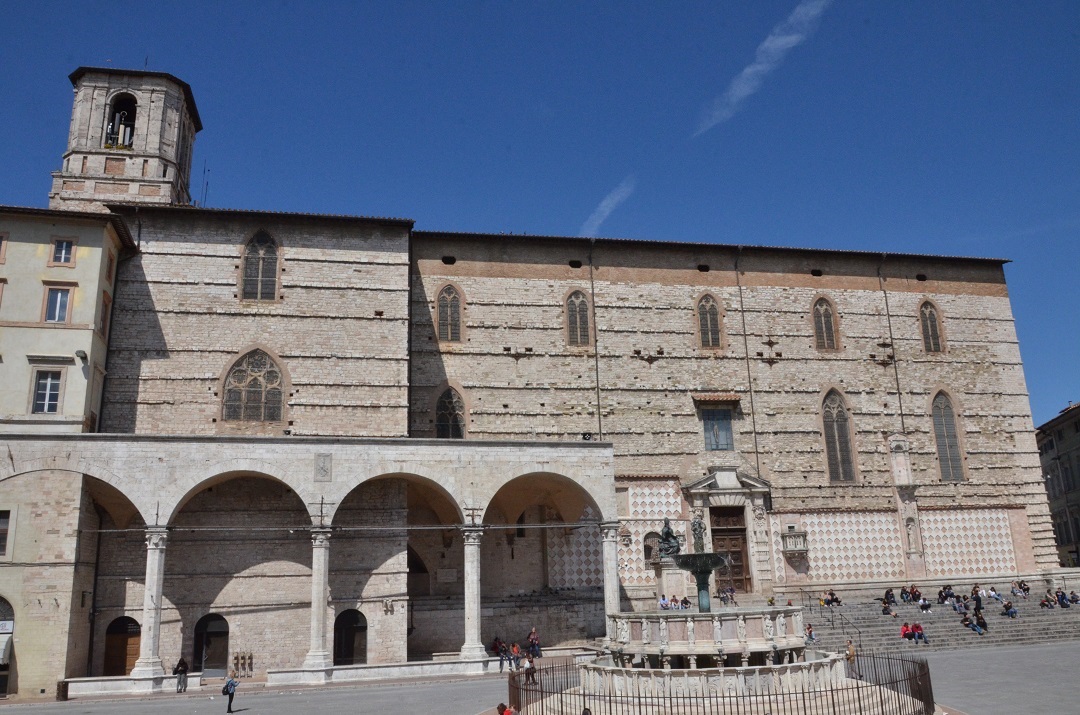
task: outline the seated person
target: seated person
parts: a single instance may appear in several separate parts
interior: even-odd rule
[[[920,623],[917,622],[912,625],[912,632],[914,635],[914,639],[916,643],[921,640],[924,644],[928,644],[928,640],[925,635],[922,627]]]
[[[900,637],[909,640],[914,640],[914,634],[908,622],[905,622],[902,626],[900,630]]]
[[[670,606],[672,610],[680,610],[681,608],[680,601],[676,595],[672,594],[669,600]]]
[[[805,640],[807,644],[817,643],[817,639],[811,624],[807,624],[805,630]]]
[[[901,600],[905,603],[910,603],[912,599],[911,600],[911,595],[909,590],[906,586],[902,586],[900,596]]]
[[[946,603],[947,598],[946,596],[944,586],[939,591],[937,599],[939,604],[943,604]]]
[[[688,597],[689,596],[685,596],[681,599],[680,604],[681,608],[684,610],[690,609],[692,604]]]
[[[1018,585],[1022,592],[1025,599],[1030,595],[1030,586],[1024,580],[1020,580]]]
[[[983,615],[982,611],[977,611],[975,615],[974,623],[984,632],[988,630],[987,624]]]
[[[832,604],[838,606],[842,605],[841,600],[831,588],[828,592],[828,594]]]
[[[661,595],[659,603],[660,610],[670,610],[670,603],[666,595],[662,594]]]
[[[921,591],[913,584],[910,589],[911,597],[911,602],[918,602],[922,595]]]
[[[884,602],[890,605],[898,605],[892,588],[887,588],[884,594],[883,599]]]
[[[1018,617],[1018,613],[1016,608],[1011,600],[1005,600],[1002,605],[1003,605],[1003,610],[1001,615],[1010,617],[1014,619]]]
[[[1069,598],[1070,603],[1075,604],[1080,602],[1080,596],[1074,591],[1070,591],[1068,598]]]
[[[881,614],[883,615],[895,617],[898,617],[898,614],[892,610],[892,608],[889,603],[883,601]]]
[[[1069,608],[1071,604],[1070,603],[1068,598],[1065,593],[1061,589],[1057,589],[1055,596],[1059,606],[1062,608]]]
[[[990,586],[988,593],[988,597],[1003,603],[1004,601],[1003,597],[999,594],[993,586]]]
[[[1041,608],[1052,609],[1054,608],[1055,601],[1050,597],[1044,597],[1039,604]]]
[[[984,634],[982,630],[965,612],[961,619],[961,625],[974,631],[980,635]]]
[[[921,611],[924,612],[932,613],[931,604],[928,600],[921,596],[918,602]]]

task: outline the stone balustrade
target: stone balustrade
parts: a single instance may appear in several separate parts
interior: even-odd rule
[[[802,608],[800,607],[733,608],[711,613],[700,613],[692,611],[667,611],[643,613],[619,613],[610,616],[614,635],[611,650],[623,658],[640,655],[716,656],[721,650],[725,655],[740,654],[746,659],[752,653],[768,653],[800,650],[805,647]]]

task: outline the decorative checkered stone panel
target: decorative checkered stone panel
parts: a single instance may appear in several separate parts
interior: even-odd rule
[[[906,575],[903,544],[895,513],[858,513],[805,514],[809,551],[809,575],[812,580],[819,582],[898,578]]]
[[[548,530],[548,541],[549,584],[553,588],[586,588],[603,586],[603,569],[601,536],[599,530],[593,526],[565,531],[557,529]],[[599,516],[587,505],[581,516],[581,521],[595,521]]]
[[[786,578],[786,570],[783,549],[781,526],[781,522],[779,516],[775,515],[771,515],[769,520],[772,556],[775,580],[779,584],[785,583]]]
[[[1016,561],[1007,511],[1002,509],[973,509],[947,512],[941,511],[920,512],[920,522],[927,576],[962,574],[968,575],[1016,573]]]
[[[674,533],[686,537],[686,524],[681,521],[683,502],[679,484],[676,480],[664,481],[658,480],[654,482],[628,482],[628,518],[623,519],[623,528],[629,531],[631,536],[629,545],[619,541],[619,571],[622,584],[628,586],[655,585],[655,573],[652,565],[644,562],[644,537],[651,532],[658,534],[662,528],[664,517],[670,518]]]

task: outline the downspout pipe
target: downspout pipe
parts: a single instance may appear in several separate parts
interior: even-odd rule
[[[756,424],[756,413],[748,341],[747,323],[744,303],[743,290],[739,268],[743,245],[737,245],[734,266],[735,275],[737,283],[745,360],[752,426],[754,440],[755,462],[758,478],[761,478],[761,463],[758,432]]]
[[[892,352],[892,363],[897,394],[901,433],[906,435],[906,427],[901,386],[898,369],[897,347],[895,341],[891,319],[891,314],[887,292],[882,271],[887,254],[883,252],[877,270],[877,276],[879,283],[879,287],[883,295],[888,327],[890,345]]]

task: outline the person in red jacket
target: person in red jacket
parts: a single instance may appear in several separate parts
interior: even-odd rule
[[[912,629],[909,623],[905,622],[902,626],[900,630],[900,637],[909,640],[914,640],[914,634]]]

